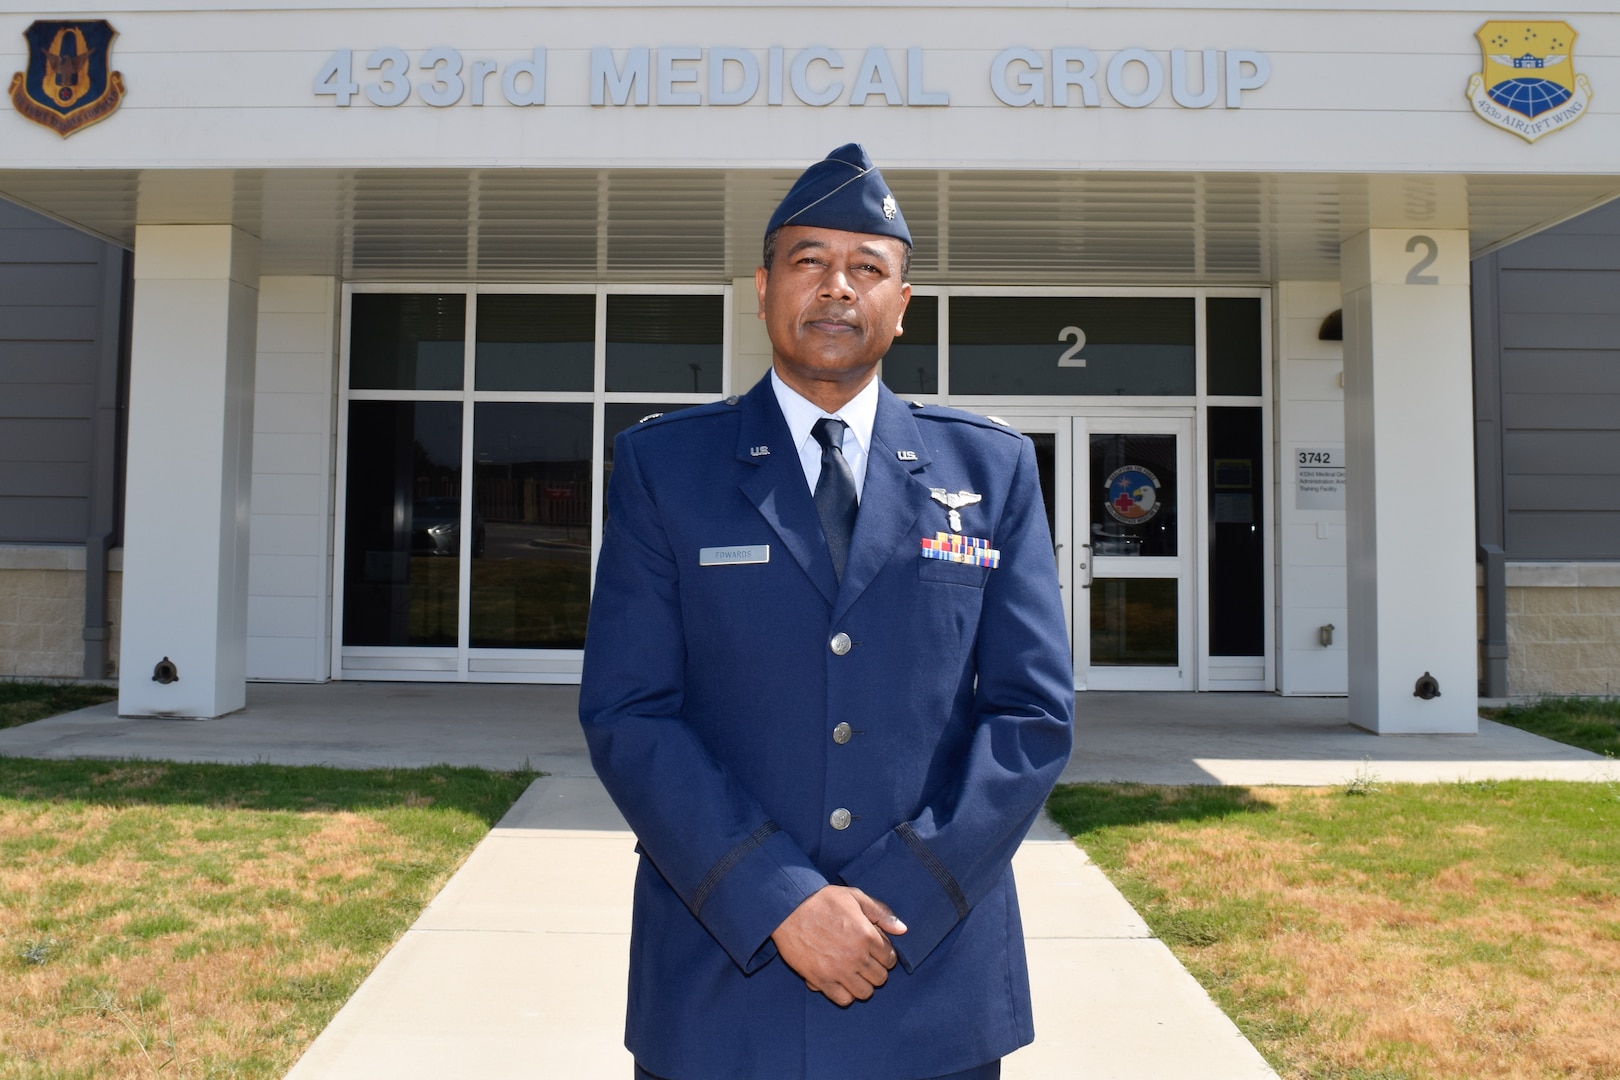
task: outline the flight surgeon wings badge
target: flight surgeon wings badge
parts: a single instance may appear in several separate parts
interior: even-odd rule
[[[64,137],[105,118],[118,108],[126,92],[121,72],[110,71],[110,46],[117,33],[105,20],[55,21],[36,21],[23,33],[28,45],[28,70],[14,74],[9,93],[16,110],[27,118],[52,129]]]
[[[1568,23],[1560,21],[1487,21],[1475,34],[1482,47],[1482,71],[1471,77],[1467,93],[1473,109],[1483,120],[1530,142],[1569,125],[1585,114],[1593,92],[1586,75],[1574,73],[1573,47],[1577,34]]]

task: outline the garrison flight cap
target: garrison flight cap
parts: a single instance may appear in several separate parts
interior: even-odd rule
[[[911,247],[912,239],[897,201],[861,145],[850,143],[833,150],[826,158],[812,165],[801,175],[776,209],[767,226],[766,235],[785,225],[799,225],[894,237]]]

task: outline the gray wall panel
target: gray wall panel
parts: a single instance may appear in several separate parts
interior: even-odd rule
[[[1500,448],[1500,473],[1480,467],[1477,477],[1482,545],[1501,528],[1508,559],[1602,559],[1620,557],[1620,202],[1615,202],[1489,255],[1475,263],[1476,397],[1477,456],[1483,461]],[[1485,417],[1500,417],[1500,424],[1486,423]]]
[[[1523,349],[1505,351],[1502,357],[1502,392],[1509,394],[1563,393],[1580,392],[1620,394],[1620,350],[1577,350]]]
[[[1504,265],[1516,268],[1534,268],[1560,270],[1611,270],[1615,268],[1617,240],[1614,236],[1564,235],[1556,234],[1552,236],[1538,236],[1515,244],[1497,253],[1504,256]]]
[[[0,344],[0,380],[12,384],[62,382],[89,384],[93,382],[99,355],[97,343],[84,341],[64,342],[13,341]]]
[[[62,498],[62,493],[86,489],[90,478],[90,462],[0,462],[0,497],[29,497]]]
[[[28,543],[62,542],[66,539],[86,537],[88,524],[88,504],[85,499],[65,498],[18,498],[0,497],[0,529],[7,542]]]
[[[1520,313],[1586,315],[1615,311],[1615,295],[1620,286],[1620,273],[1613,270],[1518,270],[1503,271],[1498,302],[1505,316]],[[1614,244],[1620,245],[1620,241],[1610,240]]]
[[[1528,429],[1555,430],[1599,430],[1620,427],[1620,395],[1592,394],[1518,394],[1503,396],[1503,418],[1505,427],[1510,431]],[[1614,471],[1620,472],[1620,462],[1613,462]]]
[[[0,424],[0,461],[36,462],[45,461],[89,461],[91,421],[88,417],[83,419],[9,419]]]
[[[83,298],[95,296],[100,288],[102,271],[98,262],[51,265],[0,265],[0,307],[53,306],[83,302]]]
[[[12,204],[0,203],[0,542],[85,542],[93,525],[98,534],[116,530],[111,508],[117,497],[117,399],[124,252]],[[96,516],[99,504],[107,503],[109,512]]]
[[[1584,476],[1559,475],[1519,476],[1511,475],[1506,478],[1505,490],[1509,503],[1517,511],[1548,511],[1555,510],[1620,512],[1620,476],[1608,475]]]
[[[1509,432],[1503,443],[1504,471],[1510,475],[1543,475],[1561,473],[1572,475],[1613,475],[1620,460],[1620,431],[1544,432]]]
[[[0,382],[0,418],[73,418],[89,416],[95,401],[94,388],[87,384],[55,383],[27,383],[17,384]]]
[[[1620,559],[1620,513],[1585,512],[1509,512],[1507,520],[1507,549],[1513,557],[1531,559]],[[1573,535],[1588,538],[1575,550],[1571,550],[1570,539]]]
[[[1501,328],[1502,346],[1507,349],[1535,348],[1605,349],[1613,347],[1620,338],[1620,309],[1575,316],[1566,316],[1524,313],[1516,314],[1503,313]]]
[[[56,341],[62,340],[95,341],[99,318],[98,309],[92,305],[63,306],[0,307],[0,341],[15,339]]]

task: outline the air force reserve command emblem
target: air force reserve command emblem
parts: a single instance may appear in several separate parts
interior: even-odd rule
[[[14,74],[9,92],[17,112],[65,137],[86,126],[101,121],[117,109],[126,93],[121,73],[110,70],[110,47],[117,32],[105,20],[59,21],[35,21],[23,34],[28,44],[28,70]]]
[[[1586,76],[1574,72],[1573,48],[1577,33],[1563,21],[1498,21],[1486,22],[1475,34],[1482,47],[1483,71],[1472,76],[1467,91],[1473,109],[1483,120],[1532,142],[1579,119],[1586,111],[1593,92]]]

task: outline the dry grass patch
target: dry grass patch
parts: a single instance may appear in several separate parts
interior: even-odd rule
[[[1427,1080],[1431,1078],[1620,1078],[1620,928],[1620,785],[1491,782],[1448,785],[1382,785],[1367,797],[1349,798],[1342,789],[1161,788],[1087,785],[1058,789],[1049,808],[1285,1078],[1303,1080]]]
[[[0,759],[0,1078],[276,1077],[285,1071],[535,774],[447,768],[380,771]]]

